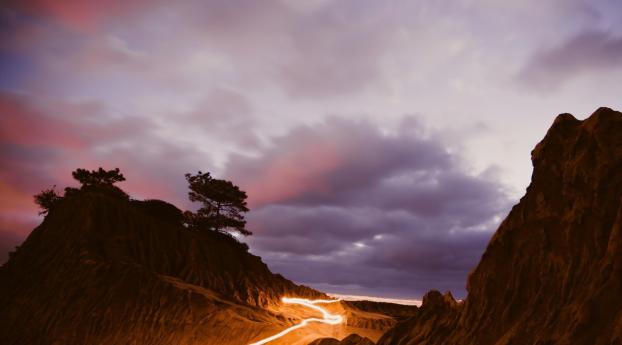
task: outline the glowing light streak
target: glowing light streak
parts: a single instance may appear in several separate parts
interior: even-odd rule
[[[332,314],[316,304],[324,304],[337,302],[342,299],[330,300],[311,300],[300,298],[291,298],[283,297],[281,302],[289,304],[297,304],[302,305],[320,312],[324,318],[309,318],[305,319],[300,323],[290,327],[277,334],[248,345],[261,345],[280,338],[293,331],[306,326],[311,322],[318,322],[333,325],[339,324],[343,322],[343,316]]]

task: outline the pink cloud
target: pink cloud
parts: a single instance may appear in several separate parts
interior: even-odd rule
[[[335,170],[345,161],[335,142],[314,142],[310,141],[301,143],[280,156],[274,158],[270,165],[268,166],[244,186],[249,196],[249,204],[256,207],[271,203],[277,203],[305,193],[311,190],[315,193],[329,193],[332,187],[323,179],[326,175]]]
[[[34,204],[32,193],[11,183],[10,179],[6,179],[7,172],[3,171],[0,177],[0,265],[6,258],[7,252],[26,238],[26,237],[39,221],[37,206]]]
[[[1,214],[18,214],[24,211],[30,212],[35,210],[35,207],[32,196],[17,188],[13,185],[4,181],[0,181],[0,208],[2,209]]]
[[[332,198],[344,184],[340,182],[339,176],[350,167],[365,169],[372,162],[367,155],[374,155],[373,151],[366,152],[362,149],[369,140],[378,140],[377,133],[371,131],[367,123],[351,123],[340,119],[332,118],[323,124],[311,127],[301,127],[280,138],[276,138],[271,146],[259,158],[234,157],[227,168],[227,177],[239,184],[249,194],[249,202],[252,207],[258,207],[272,203],[295,202],[295,200]],[[362,176],[350,175],[348,184],[357,184]],[[380,161],[386,157],[379,157]]]
[[[96,30],[107,21],[125,14],[132,13],[140,9],[141,5],[146,4],[146,1],[138,0],[110,0],[106,1],[90,0],[65,0],[61,1],[51,0],[31,0],[21,1],[12,1],[12,6],[38,16],[49,18],[62,25],[73,30],[81,32],[88,32]]]
[[[72,124],[61,118],[55,118],[49,117],[43,114],[29,106],[21,98],[4,94],[0,94],[0,125],[0,142],[32,146],[56,146],[68,148],[81,148],[86,145],[86,141],[79,135],[80,131]]]
[[[173,202],[183,207],[184,199],[180,198],[183,178],[183,172],[192,168],[187,162],[184,149],[160,140],[150,132],[156,127],[148,120],[130,117],[118,118],[109,115],[102,107],[95,103],[50,102],[30,96],[21,96],[0,93],[0,164],[0,218],[3,231],[25,237],[38,221],[37,208],[33,200],[34,194],[55,184],[60,193],[65,186],[74,186],[78,184],[71,177],[71,171],[77,168],[96,169],[101,166],[105,168],[119,167],[128,180],[120,186],[133,196],[144,198],[159,198]],[[160,165],[174,156],[181,165]]]
[[[422,171],[451,168],[452,158],[438,142],[430,139],[422,139],[408,132],[392,134],[383,133],[367,121],[352,121],[336,118],[328,118],[324,124],[300,127],[281,137],[275,138],[271,146],[265,148],[262,155],[255,157],[236,156],[231,159],[227,167],[226,177],[238,183],[248,193],[251,206],[257,208],[271,203],[290,204],[333,204],[365,188],[375,187],[383,183],[383,179],[389,176],[399,176],[403,173],[411,174]]]

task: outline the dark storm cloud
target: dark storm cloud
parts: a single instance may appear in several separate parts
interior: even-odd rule
[[[254,209],[249,216],[249,226],[256,233],[249,241],[252,248],[279,272],[305,283],[355,287],[358,292],[380,291],[382,287],[399,286],[404,288],[391,291],[402,296],[420,296],[429,288],[450,289],[459,296],[463,295],[467,272],[475,266],[490,236],[509,206],[508,198],[499,182],[487,176],[469,174],[457,155],[449,153],[444,143],[416,126],[394,133],[384,133],[371,123],[333,118],[322,124],[294,129],[287,135],[274,139],[272,146],[254,158],[237,156],[228,165],[228,176],[249,191],[249,198]]]
[[[591,72],[601,72],[622,67],[622,35],[604,31],[590,31],[580,33],[557,47],[535,54],[520,73],[519,78],[530,85],[542,88],[558,88],[565,82],[579,75]]]

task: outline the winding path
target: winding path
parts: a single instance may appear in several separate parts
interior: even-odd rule
[[[311,322],[318,322],[333,325],[339,324],[343,322],[343,317],[340,315],[331,314],[323,308],[316,304],[326,304],[340,301],[342,299],[330,300],[311,300],[299,298],[291,298],[283,297],[281,302],[291,304],[299,304],[316,310],[322,313],[323,318],[308,318],[297,324],[288,328],[277,334],[250,344],[248,345],[261,345],[277,339],[297,329],[304,327]]]

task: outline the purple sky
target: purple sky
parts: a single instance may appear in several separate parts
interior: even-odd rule
[[[531,173],[530,152],[559,113],[570,112],[582,119],[602,105],[622,110],[622,1],[536,0],[379,1],[375,0],[183,1],[110,0],[103,1],[8,0],[0,6],[0,262],[40,220],[31,196],[45,187],[71,185],[70,172],[76,168],[119,167],[129,180],[120,186],[136,197],[162,198],[187,209],[184,173],[202,170],[232,180],[250,194],[249,228],[256,234],[247,239],[253,253],[262,256],[271,268],[294,280],[334,293],[417,298],[430,289],[448,290],[463,298],[466,275],[476,264],[491,234],[524,191]]]

